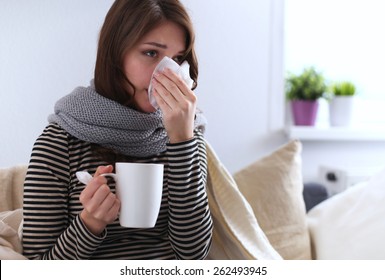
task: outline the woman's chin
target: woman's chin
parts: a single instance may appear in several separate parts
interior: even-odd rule
[[[147,91],[142,92],[144,93],[136,93],[136,95],[133,101],[133,107],[138,111],[145,113],[152,113],[157,111],[157,109],[152,106],[148,97],[147,92]]]
[[[141,104],[140,107],[138,103],[136,107],[136,109],[144,113],[151,113],[156,112],[156,109],[148,102],[145,103],[147,104]]]

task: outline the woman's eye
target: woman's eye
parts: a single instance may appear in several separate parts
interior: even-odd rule
[[[157,56],[157,52],[152,50],[150,51],[146,51],[145,54],[146,55],[150,57],[156,57]]]

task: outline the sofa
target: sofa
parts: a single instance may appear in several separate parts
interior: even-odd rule
[[[374,176],[369,181],[360,183],[339,194],[329,198],[324,187],[318,184],[304,184],[302,180],[301,141],[291,140],[276,150],[245,167],[234,174],[230,174],[208,142],[207,144],[208,160],[208,175],[207,192],[214,225],[212,247],[207,259],[263,259],[282,260],[341,259],[385,259],[385,243],[381,240],[385,232],[385,207],[382,203],[385,199],[385,170]],[[23,259],[21,243],[22,225],[22,194],[23,182],[27,166],[14,166],[0,169],[0,259]]]

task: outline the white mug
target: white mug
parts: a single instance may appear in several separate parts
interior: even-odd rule
[[[161,164],[135,163],[119,162],[115,164],[115,173],[106,173],[101,176],[112,176],[116,183],[116,194],[121,202],[119,221],[121,226],[135,228],[150,228],[155,226],[158,216],[162,199],[163,183],[163,165]]]

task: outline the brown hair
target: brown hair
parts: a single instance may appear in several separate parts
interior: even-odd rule
[[[186,51],[184,58],[190,65],[190,75],[194,82],[194,89],[197,85],[198,69],[198,65],[194,48],[195,36],[191,21],[187,12],[181,3],[177,0],[116,0],[107,14],[100,33],[94,76],[95,89],[101,95],[125,105],[129,105],[135,92],[129,93],[128,88],[132,87],[128,77],[126,77],[123,68],[123,59],[125,54],[146,34],[162,22],[168,20],[180,25],[185,30],[186,36]]]

